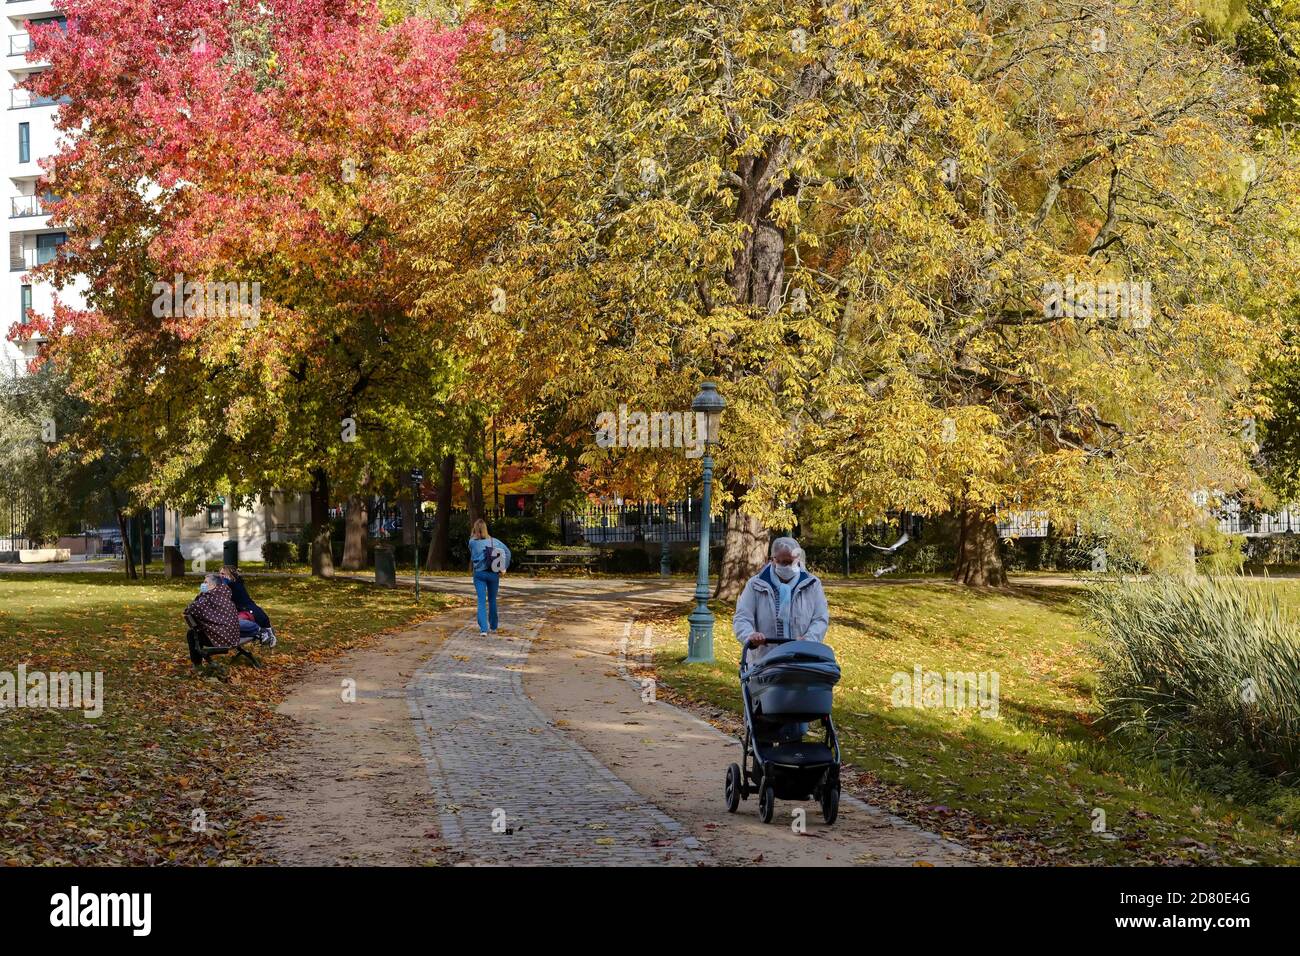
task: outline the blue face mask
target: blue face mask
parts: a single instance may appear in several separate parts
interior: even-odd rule
[[[200,593],[206,593],[209,589],[209,585],[207,582],[203,582],[200,586]]]
[[[774,562],[773,567],[777,576],[781,581],[786,582],[793,580],[798,573],[798,569],[794,564],[786,565],[778,564]]]

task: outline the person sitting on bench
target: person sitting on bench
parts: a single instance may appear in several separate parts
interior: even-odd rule
[[[200,593],[188,606],[187,611],[200,626],[211,647],[235,647],[239,645],[241,634],[237,609],[232,598],[231,590],[223,579],[215,573],[207,573],[200,589]]]
[[[231,591],[232,599],[239,613],[240,627],[244,632],[257,634],[262,644],[267,647],[275,647],[276,637],[272,628],[270,618],[262,608],[254,602],[248,591],[243,578],[237,569],[231,566],[223,566],[219,573],[221,579]]]

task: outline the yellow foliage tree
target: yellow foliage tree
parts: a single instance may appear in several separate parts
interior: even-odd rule
[[[690,463],[592,448],[595,416],[629,402],[645,410],[684,409],[703,378],[715,378],[728,402],[718,460],[722,504],[735,503],[719,593],[731,597],[762,560],[768,528],[790,525],[790,503],[807,494],[831,495],[846,512],[955,511],[961,519],[958,578],[970,584],[1004,584],[993,518],[998,507],[1034,508],[1116,537],[1141,522],[1126,544],[1149,557],[1186,538],[1200,516],[1192,491],[1246,487],[1251,480],[1237,423],[1251,408],[1254,367],[1276,342],[1275,307],[1294,298],[1296,170],[1281,156],[1251,153],[1258,85],[1196,31],[1196,12],[1181,0],[1023,4],[992,0],[974,10],[942,0],[685,2],[675,5],[628,0],[505,0],[472,20],[476,39],[461,62],[461,110],[402,165],[393,196],[405,212],[400,249],[420,309],[439,315],[500,406],[587,450],[585,460],[604,485],[651,496],[681,492],[694,476]]]

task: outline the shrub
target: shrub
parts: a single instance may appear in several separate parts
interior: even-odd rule
[[[653,564],[651,556],[645,549],[637,548],[626,548],[602,549],[602,553],[596,565],[599,570],[614,574],[644,574],[659,570],[659,553],[653,555]]]
[[[531,517],[499,517],[488,522],[492,535],[502,541],[514,552],[522,553],[528,550],[557,548],[560,544],[558,529],[546,521]]]
[[[266,541],[262,547],[262,557],[267,567],[278,569],[285,568],[293,562],[297,548],[294,542],[284,541]]]
[[[1148,582],[1105,585],[1090,589],[1085,602],[1089,626],[1101,636],[1098,700],[1107,721],[1127,735],[1147,742],[1157,751],[1230,765],[1245,764],[1269,775],[1290,777],[1300,769],[1300,644],[1295,636],[1296,623],[1266,586],[1241,578],[1158,578]]]

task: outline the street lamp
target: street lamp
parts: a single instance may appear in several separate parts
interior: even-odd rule
[[[702,461],[703,469],[703,490],[701,502],[701,530],[698,575],[695,595],[697,607],[689,614],[690,629],[688,663],[711,663],[713,659],[713,633],[714,617],[708,606],[709,592],[709,553],[711,514],[711,490],[713,469],[712,446],[718,442],[722,410],[727,406],[725,400],[719,395],[713,382],[704,382],[699,393],[692,402],[692,411],[704,414],[706,424],[705,451]]]
[[[413,468],[410,474],[412,486],[414,506],[414,530],[415,574],[415,598],[418,603],[420,596],[420,580],[419,576],[421,560],[420,533],[421,525],[420,519],[422,506],[421,497],[422,485],[424,478],[422,470],[418,468]]]

